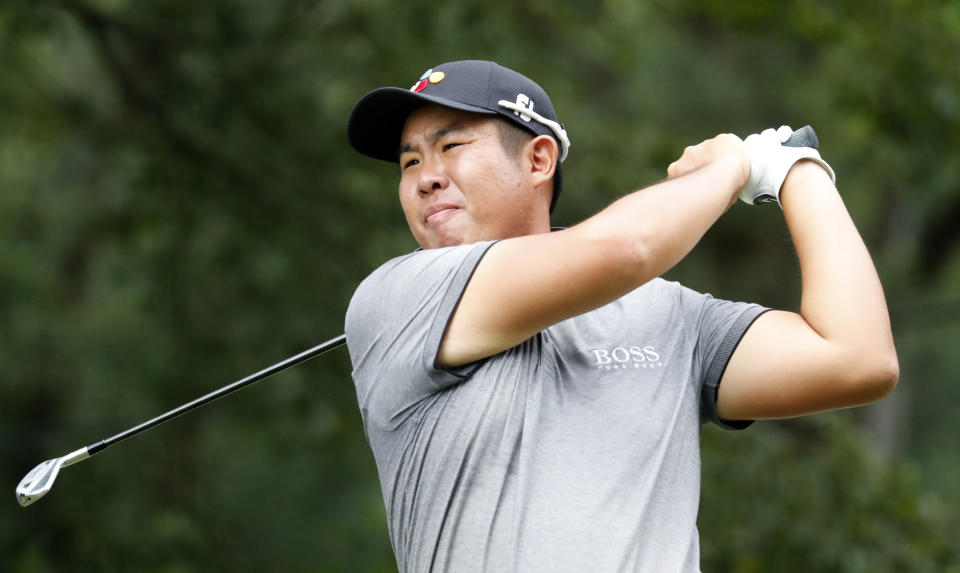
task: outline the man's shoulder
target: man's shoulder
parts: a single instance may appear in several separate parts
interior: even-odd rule
[[[385,262],[373,271],[358,285],[357,292],[386,281],[395,281],[403,279],[430,276],[431,269],[440,275],[445,268],[457,267],[479,250],[484,252],[491,242],[484,242],[448,247],[429,249],[421,249],[395,257]]]
[[[410,261],[414,260],[425,251],[419,250],[397,256],[386,261],[372,271],[361,281],[356,290],[359,291],[367,284],[376,282],[384,279],[397,271]]]
[[[693,317],[700,315],[705,307],[709,305],[712,297],[708,294],[695,290],[679,282],[657,277],[628,293],[613,303],[613,307],[603,312],[625,313],[629,316],[643,316],[645,322],[660,323],[666,326],[679,328]]]
[[[436,294],[465,263],[474,265],[493,242],[485,242],[457,246],[413,251],[390,259],[371,272],[358,286],[354,292],[348,308],[348,315],[356,314],[359,308],[375,308],[387,305],[405,305]]]
[[[625,296],[631,297],[638,301],[642,301],[647,304],[655,300],[682,302],[705,296],[704,295],[676,281],[664,279],[659,277],[650,280]]]
[[[402,272],[405,266],[411,261],[415,260],[422,251],[418,250],[413,252],[398,256],[383,263],[366,276],[358,285],[354,292],[348,305],[346,316],[348,325],[371,309],[371,304],[382,298],[384,290],[388,288],[390,284],[397,282],[396,275]]]

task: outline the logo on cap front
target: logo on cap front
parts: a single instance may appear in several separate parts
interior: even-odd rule
[[[440,71],[434,72],[432,68],[426,71],[413,86],[411,86],[410,91],[417,92],[421,92],[430,84],[436,84],[441,82],[445,77],[444,72]]]
[[[421,92],[430,84],[437,84],[444,80],[445,76],[445,73],[441,71],[435,71],[431,68],[422,74],[417,83],[410,87],[410,91],[417,92]]]
[[[428,79],[433,72],[432,67],[422,74],[417,83],[410,87],[410,91],[417,92],[421,92],[427,87],[428,83]]]

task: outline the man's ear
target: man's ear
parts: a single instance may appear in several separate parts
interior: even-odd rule
[[[552,192],[552,179],[558,162],[559,152],[557,142],[553,137],[546,135],[539,135],[528,141],[525,147],[525,155],[527,159],[534,186],[538,186],[544,183],[550,183]]]

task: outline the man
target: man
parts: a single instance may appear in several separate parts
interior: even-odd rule
[[[781,147],[786,132],[767,131],[746,141],[727,133],[688,148],[668,169],[668,180],[628,195],[576,226],[551,233],[548,216],[561,190],[559,165],[570,145],[546,92],[528,78],[491,62],[468,61],[443,64],[427,71],[410,90],[385,87],[367,94],[354,108],[347,131],[352,145],[363,154],[400,164],[399,198],[408,224],[421,249],[377,268],[358,288],[347,312],[346,331],[365,430],[378,466],[393,548],[401,571],[698,571],[699,431],[704,420],[738,429],[759,418],[785,417],[866,403],[889,393],[898,378],[898,366],[882,289],[869,256],[833,184],[832,171],[813,149]],[[762,196],[781,203],[801,264],[803,293],[800,315],[718,300],[657,277],[682,259],[739,195],[750,203]]]

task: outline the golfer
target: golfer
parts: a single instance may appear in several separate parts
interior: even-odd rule
[[[346,334],[365,431],[376,460],[394,553],[402,572],[699,572],[698,512],[700,485],[700,430],[704,421],[739,430],[756,419],[788,417],[867,403],[890,393],[899,376],[884,294],[871,259],[834,186],[833,172],[813,148],[782,146],[790,128],[740,138],[726,133],[685,149],[660,183],[625,196],[592,217],[568,229],[551,231],[550,214],[561,193],[561,164],[571,145],[546,92],[527,77],[491,62],[465,61],[441,64],[412,79],[413,87],[375,89],[358,102],[349,120],[348,138],[359,153],[399,164],[399,200],[410,230],[422,249],[387,262],[365,279],[355,292],[346,317]],[[802,271],[801,314],[720,300],[658,277],[679,262],[738,197],[749,203],[777,200],[787,221]]]

